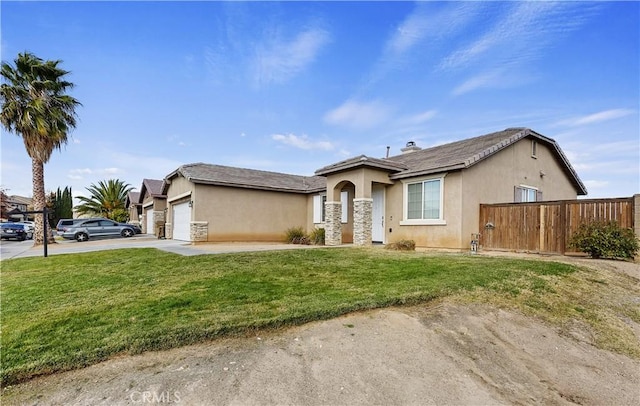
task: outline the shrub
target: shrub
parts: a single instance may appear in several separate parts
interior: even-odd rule
[[[302,227],[291,227],[285,231],[285,242],[292,244],[309,244],[309,239],[306,237]]]
[[[325,229],[323,228],[316,228],[310,233],[309,238],[310,242],[315,245],[325,245]]]
[[[414,251],[415,249],[415,241],[411,240],[401,240],[396,242],[390,243],[385,246],[386,249],[402,251]]]
[[[573,235],[570,242],[570,246],[590,255],[593,258],[633,258],[640,248],[638,241],[633,231],[628,228],[622,228],[615,221],[607,222],[597,222],[581,224],[577,231]]]

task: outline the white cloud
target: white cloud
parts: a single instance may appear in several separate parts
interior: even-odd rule
[[[467,80],[463,83],[455,88],[452,92],[453,95],[460,95],[477,89],[482,88],[490,87],[501,82],[500,78],[501,70],[497,70],[492,72],[485,72],[481,74],[475,76]]]
[[[468,79],[453,90],[452,95],[460,95],[477,89],[489,87],[509,87],[529,81],[537,75],[531,72],[534,68],[533,62],[542,57],[545,51],[571,32],[583,24],[597,5],[578,5],[571,2],[528,2],[505,3],[501,10],[508,10],[503,16],[487,19],[486,25],[488,29],[473,41],[455,49],[440,62],[438,69],[442,71],[451,71],[472,69],[476,70],[479,65],[485,68],[486,72]],[[511,74],[509,80],[505,82],[505,74]]]
[[[78,180],[79,179],[83,179],[85,175],[90,175],[94,172],[91,169],[87,168],[80,168],[78,169],[73,169],[69,170],[68,175],[69,178]]]
[[[120,173],[122,171],[118,168],[113,168],[106,168],[98,170],[97,173],[105,175],[112,175]]]
[[[418,2],[415,8],[393,31],[385,43],[382,53],[368,80],[372,84],[392,70],[411,63],[412,55],[426,55],[440,43],[449,40],[454,37],[477,18],[486,5],[481,2],[452,2],[445,5],[426,2]]]
[[[93,175],[102,176],[110,176],[115,175],[122,172],[122,170],[114,167],[108,168],[97,168],[99,169],[82,168],[72,169],[68,171],[67,178],[74,180],[80,180],[84,179],[89,176]]]
[[[412,116],[406,117],[404,117],[401,121],[407,124],[421,124],[430,120],[437,114],[437,110],[428,110],[421,113],[416,114]]]
[[[313,62],[323,46],[329,42],[330,35],[327,31],[317,28],[312,28],[298,33],[291,41],[286,41],[279,38],[275,38],[265,43],[258,46],[253,64],[254,68],[254,80],[259,85],[273,83],[281,83],[286,81],[300,72]]]
[[[325,114],[324,119],[328,124],[344,126],[358,130],[362,130],[372,128],[386,121],[389,117],[391,113],[390,107],[380,102],[376,101],[365,103],[350,100]]]
[[[530,60],[538,57],[541,51],[559,38],[561,34],[565,34],[580,26],[584,21],[589,8],[558,2],[514,2],[504,7],[511,7],[502,18],[496,18],[486,33],[471,43],[453,51],[440,63],[440,68],[444,70],[475,66],[481,58],[495,66],[499,66],[510,61],[517,61]]]
[[[271,136],[273,140],[283,143],[283,144],[306,150],[324,150],[326,151],[334,149],[334,145],[330,142],[326,141],[313,141],[309,139],[307,135],[297,136],[293,134],[289,134],[285,135],[281,134],[275,134]]]
[[[606,181],[594,180],[585,180],[584,183],[588,190],[603,188],[609,186],[610,182]]]
[[[635,113],[635,110],[625,109],[611,109],[595,113],[584,116],[560,121],[557,125],[572,126],[581,126],[586,125],[612,120],[630,115]]]

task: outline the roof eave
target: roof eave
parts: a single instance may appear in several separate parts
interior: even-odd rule
[[[403,172],[389,176],[391,180],[397,180],[420,176],[431,175],[439,173],[449,172],[464,169],[466,166],[463,164],[450,165],[450,166],[434,168],[425,170],[409,172]]]
[[[345,164],[332,167],[327,167],[319,169],[315,172],[315,176],[325,176],[350,170],[361,168],[368,168],[382,170],[391,173],[396,173],[408,169],[403,166],[389,164],[387,165],[383,163],[379,162],[373,162],[367,159],[363,159],[355,161],[349,162]]]
[[[240,188],[246,189],[270,191],[292,193],[304,194],[311,193],[310,189],[286,188],[282,187],[274,187],[263,185],[256,185],[244,184],[229,182],[225,182],[202,179],[192,178],[187,178],[187,180],[193,183],[197,184],[201,184],[217,186]]]

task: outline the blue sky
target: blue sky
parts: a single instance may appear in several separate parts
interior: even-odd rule
[[[558,141],[590,192],[588,197],[620,197],[640,193],[640,3],[634,2],[194,2],[16,2],[1,1],[1,60],[12,62],[19,52],[29,51],[44,59],[63,59],[62,67],[72,72],[68,78],[77,85],[70,93],[84,104],[78,110],[78,125],[63,150],[54,154],[45,168],[46,189],[71,186],[75,195],[85,194],[87,185],[116,177],[139,189],[143,178],[161,179],[183,163],[203,162],[312,176],[317,168],[360,154],[383,158],[389,145],[393,156],[410,140],[427,147],[513,127],[528,127]],[[1,185],[11,194],[31,196],[31,164],[20,138],[3,130],[1,137],[2,170]]]

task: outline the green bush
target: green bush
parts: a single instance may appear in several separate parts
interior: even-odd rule
[[[309,244],[309,239],[305,235],[304,231],[302,227],[291,227],[285,231],[285,242],[292,244]]]
[[[316,228],[310,233],[309,238],[310,242],[315,245],[325,245],[325,229],[323,228]]]
[[[401,240],[396,242],[390,243],[385,246],[386,249],[402,251],[414,251],[415,249],[415,241],[411,240]]]
[[[633,231],[628,228],[622,228],[615,221],[607,222],[602,222],[597,221],[589,223],[581,224],[579,228],[572,237],[570,242],[570,246],[590,255],[593,258],[633,258],[637,253],[640,248],[638,241]]]

